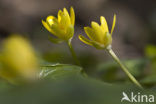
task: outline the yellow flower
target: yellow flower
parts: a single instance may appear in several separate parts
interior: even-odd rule
[[[74,10],[71,6],[70,11],[70,16],[66,8],[63,9],[63,11],[61,10],[58,11],[58,18],[57,18],[53,16],[48,16],[46,19],[46,21],[42,20],[42,23],[45,28],[51,33],[60,39],[64,41],[67,41],[73,37],[74,33],[75,16]],[[57,39],[53,39],[54,41]]]
[[[15,35],[14,35],[5,40],[3,44],[3,48],[0,59],[1,63],[0,76],[5,79],[12,83],[16,83],[24,81],[31,81],[35,79],[37,74],[38,64],[38,62],[35,53],[33,49],[27,40],[26,40],[19,36]]]
[[[102,16],[100,17],[101,25],[99,25],[99,24],[95,22],[91,22],[91,27],[84,27],[85,32],[90,39],[90,40],[81,35],[79,35],[79,39],[86,44],[93,46],[98,49],[104,49],[111,45],[112,41],[112,34],[115,26],[116,20],[116,15],[114,15],[113,23],[112,25],[111,34],[109,31],[106,19]]]

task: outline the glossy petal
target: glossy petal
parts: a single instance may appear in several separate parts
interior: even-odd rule
[[[63,14],[62,10],[59,10],[58,13],[58,20],[59,24],[61,20],[61,17]]]
[[[113,33],[116,22],[116,13],[114,16],[112,27],[111,32],[111,36],[112,34]]]
[[[54,35],[61,39],[65,40],[65,34],[64,36],[65,32],[61,29],[60,29],[58,25],[53,24],[51,28],[54,33],[53,35]]]
[[[50,32],[53,34],[54,34],[54,33],[48,24],[43,20],[42,19],[42,23],[45,28]]]
[[[91,25],[96,36],[96,41],[100,42],[101,43],[102,43],[104,35],[104,33],[101,27],[98,23],[94,22],[92,22]]]
[[[64,14],[69,22],[72,23],[70,21],[70,17],[68,12],[66,8],[63,9]]]
[[[57,19],[53,16],[48,16],[46,20],[46,21],[50,26],[54,24],[58,24],[58,23]]]
[[[86,44],[91,45],[89,46],[93,46],[91,41],[83,36],[81,35],[79,35],[79,39]]]
[[[90,39],[93,40],[98,40],[95,38],[97,38],[95,33],[92,28],[88,27],[84,27],[85,32]]]
[[[57,20],[59,20],[59,24],[61,28],[62,29],[66,30],[69,25],[71,24],[70,19],[70,17],[67,10],[66,9],[65,7],[63,10],[63,12],[60,12],[59,17],[62,18]]]
[[[103,28],[104,33],[109,32],[109,31],[106,19],[104,18],[106,17],[101,16],[100,18],[101,24],[102,30]]]
[[[71,7],[70,9],[70,13],[71,23],[74,27],[75,21],[75,13],[73,7]]]

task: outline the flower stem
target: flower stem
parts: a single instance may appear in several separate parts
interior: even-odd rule
[[[128,70],[125,66],[119,59],[111,48],[108,48],[107,50],[109,53],[113,58],[120,66],[124,72],[125,72],[132,82],[140,88],[143,89],[143,87],[141,85],[135,78]]]
[[[74,59],[76,64],[80,66],[80,63],[78,59],[74,50],[70,41],[68,42],[68,46],[72,55],[73,59]]]

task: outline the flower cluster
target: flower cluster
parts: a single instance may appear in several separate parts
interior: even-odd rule
[[[59,10],[58,14],[58,18],[57,18],[53,16],[48,16],[46,20],[47,21],[42,21],[43,26],[50,32],[57,37],[59,38],[57,39],[55,39],[51,37],[50,40],[55,43],[61,42],[60,41],[59,39],[66,41],[70,40],[73,37],[74,33],[75,15],[74,10],[71,6],[70,11],[70,16],[66,8],[63,9],[63,11]],[[81,35],[79,35],[79,39],[86,44],[93,46],[98,49],[104,49],[111,45],[112,41],[112,34],[115,26],[116,20],[116,15],[114,15],[114,18],[111,31],[110,33],[109,31],[106,19],[102,16],[100,17],[101,25],[95,22],[91,22],[91,27],[84,27],[85,32],[90,39],[90,40]]]

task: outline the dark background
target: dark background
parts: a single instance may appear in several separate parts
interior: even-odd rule
[[[49,42],[48,39],[48,34],[50,34],[43,26],[40,21],[43,19],[45,20],[48,15],[52,15],[57,16],[58,9],[63,9],[65,6],[69,11],[70,6],[73,6],[75,10],[76,18],[75,33],[73,41],[73,45],[79,57],[82,61],[86,59],[84,65],[91,64],[96,64],[96,62],[100,62],[108,58],[108,55],[103,51],[96,50],[95,48],[86,45],[79,41],[78,36],[80,34],[86,35],[83,30],[83,26],[89,26],[91,21],[95,21],[100,22],[99,20],[100,16],[105,16],[108,22],[109,30],[111,30],[111,26],[113,19],[113,15],[117,13],[117,21],[115,29],[113,35],[113,48],[117,54],[122,59],[128,59],[139,58],[144,56],[144,47],[149,44],[156,44],[156,34],[155,36],[156,30],[156,0],[0,0],[0,40],[2,40],[10,35],[10,34],[15,33],[21,34],[28,38],[39,53],[42,53],[42,57],[51,62],[60,62],[67,63],[74,62],[70,60],[71,56],[65,54],[69,54],[69,51],[66,45],[64,44],[57,45]]]

